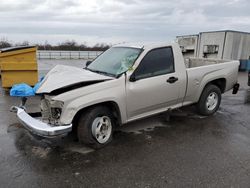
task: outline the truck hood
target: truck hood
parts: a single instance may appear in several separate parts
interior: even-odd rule
[[[76,86],[79,87],[83,87],[83,86],[92,84],[108,80],[111,80],[115,78],[103,75],[102,75],[89,71],[88,70],[70,66],[61,65],[57,65],[57,66],[50,70],[41,83],[40,87],[39,88],[36,93],[38,94],[45,93],[50,93],[56,90],[62,89],[69,90],[70,88],[74,89]]]

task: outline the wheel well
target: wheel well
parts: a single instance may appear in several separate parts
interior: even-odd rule
[[[122,124],[121,121],[121,116],[119,107],[117,103],[112,101],[108,101],[106,102],[100,103],[89,106],[82,109],[77,112],[73,119],[73,131],[75,130],[77,129],[75,129],[79,118],[82,113],[87,110],[96,106],[105,106],[109,108],[113,114],[116,120],[117,124],[114,126],[120,126]]]
[[[207,84],[207,85],[210,84],[216,85],[221,91],[221,93],[224,93],[225,92],[226,84],[226,79],[224,78],[219,78],[221,79],[217,79],[212,81]]]

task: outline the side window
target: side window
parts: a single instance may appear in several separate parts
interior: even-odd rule
[[[141,79],[156,76],[170,73],[174,72],[174,61],[172,49],[171,47],[167,47],[165,48],[161,48],[153,50],[147,53],[146,55],[140,63],[135,72],[136,79]]]

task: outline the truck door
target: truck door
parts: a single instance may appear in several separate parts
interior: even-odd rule
[[[146,54],[130,78],[130,81],[127,82],[126,96],[127,108],[127,112],[128,120],[132,120],[135,119],[165,110],[169,107],[176,104],[179,97],[179,93],[181,84],[177,74],[175,70],[175,65],[172,47],[165,47],[151,50]]]

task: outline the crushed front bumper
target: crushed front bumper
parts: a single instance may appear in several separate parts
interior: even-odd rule
[[[54,126],[34,118],[27,113],[26,114],[25,110],[19,107],[14,106],[14,107],[11,108],[11,112],[12,111],[16,112],[18,119],[26,129],[37,135],[44,137],[54,137],[62,135],[64,135],[67,133],[72,131],[72,124],[68,125],[58,126]]]

